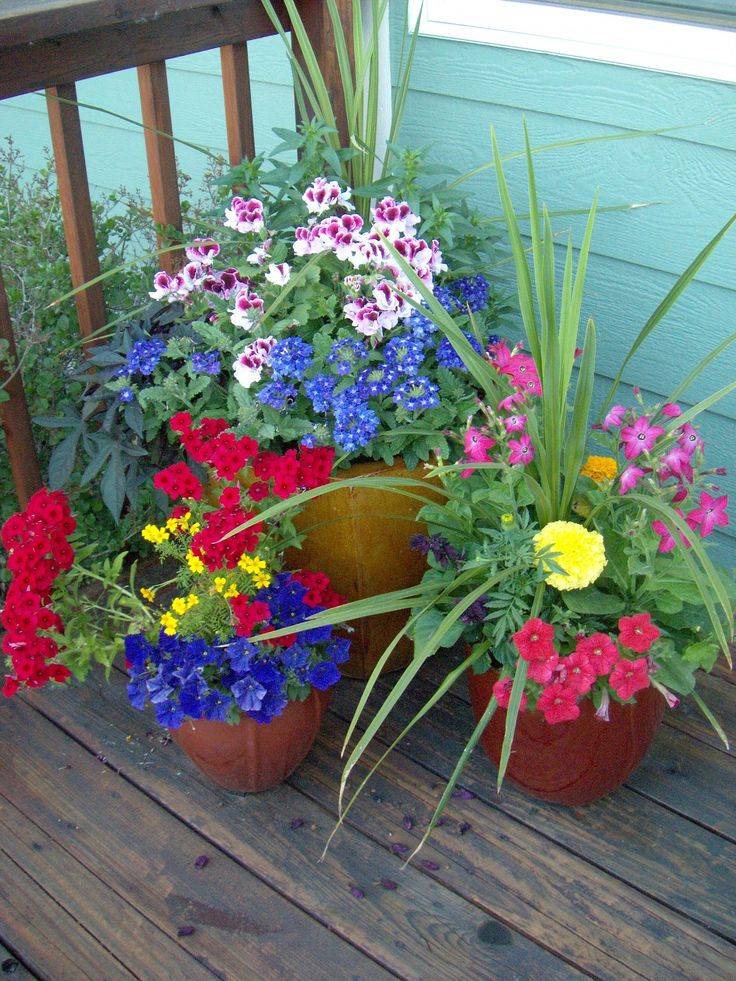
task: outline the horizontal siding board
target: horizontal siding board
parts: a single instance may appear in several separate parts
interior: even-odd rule
[[[601,214],[598,221],[593,246],[595,252],[678,275],[736,208],[733,189],[736,178],[736,152],[657,137],[622,141],[600,142],[546,151],[535,156],[540,195],[552,210],[588,207],[598,189],[602,204],[660,202],[632,213]],[[411,145],[430,145],[430,155],[438,161],[449,161],[460,174],[490,161],[490,126],[495,126],[503,154],[515,153],[523,145],[522,114],[514,109],[414,91],[410,94],[401,141]],[[526,117],[533,145],[612,134],[612,128],[529,111]],[[736,233],[727,237],[697,277],[704,282],[733,288],[736,263]],[[486,212],[498,215],[500,211],[494,174],[491,169],[464,185]],[[519,157],[506,166],[511,192],[520,209],[526,211],[525,162]],[[582,238],[585,217],[561,219],[557,227],[572,228],[575,240]],[[441,131],[437,131],[437,119],[442,121]]]

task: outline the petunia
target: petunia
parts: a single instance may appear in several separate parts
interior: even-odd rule
[[[578,640],[575,651],[580,654],[584,655],[597,675],[607,675],[619,658],[619,651],[612,639],[609,635],[599,632],[586,637],[582,637]]]
[[[554,645],[554,626],[536,617],[528,620],[521,629],[512,635],[512,639],[521,657],[530,662],[536,660],[543,661],[555,652]]]
[[[595,683],[597,672],[584,652],[577,649],[567,657],[560,659],[557,669],[559,680],[570,690],[579,695],[587,694]]]
[[[711,534],[717,526],[727,526],[729,522],[729,517],[726,510],[728,503],[728,494],[715,498],[704,491],[700,494],[699,502],[700,506],[688,513],[687,520],[691,527],[699,527],[701,537],[705,537]]]
[[[560,682],[555,682],[544,689],[537,702],[537,707],[543,714],[547,723],[556,724],[577,719],[581,711],[577,703],[575,693]]]
[[[659,628],[651,620],[650,613],[642,613],[627,617],[621,617],[618,622],[619,634],[619,643],[626,648],[641,654],[646,653],[660,636]]]
[[[528,679],[539,684],[546,684],[550,681],[558,666],[560,658],[557,652],[553,650],[546,657],[532,660],[529,664],[527,672]]]
[[[623,700],[628,700],[638,691],[648,688],[650,684],[648,660],[645,656],[632,661],[624,658],[616,664],[609,677],[609,682],[616,695]]]
[[[508,708],[513,680],[510,676],[496,681],[493,686],[492,692],[500,708]],[[527,698],[526,694],[522,694],[520,705],[520,711],[524,711],[527,704]]]
[[[630,425],[623,428],[620,435],[625,457],[629,460],[634,459],[642,454],[651,450],[659,436],[663,435],[665,431],[662,427],[651,425],[648,416],[641,416]]]

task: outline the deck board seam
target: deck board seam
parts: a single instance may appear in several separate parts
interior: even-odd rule
[[[685,911],[674,906],[652,893],[577,851],[569,845],[553,837],[541,829],[494,803],[481,794],[476,793],[476,798],[488,807],[505,815],[521,826],[539,835],[546,841],[570,854],[606,875],[645,896],[653,902],[700,927],[736,949],[736,940],[724,934],[707,922]],[[442,780],[446,780],[446,776],[438,770],[420,762],[408,753],[395,749],[394,753],[407,756],[415,765],[424,766],[427,771]],[[329,711],[345,722],[345,718],[331,707]],[[383,746],[389,745],[377,736]],[[718,948],[712,948],[718,953]]]
[[[23,807],[0,788],[0,796],[5,800],[29,822],[42,836],[47,837],[53,842],[75,862],[91,875],[107,889],[154,927],[156,931],[174,943],[214,977],[220,977],[209,964],[173,938],[147,914],[116,889],[113,884],[102,877],[64,844],[62,840],[55,838],[50,834],[29,815]],[[58,900],[54,900],[61,906],[78,922],[77,918]]]
[[[97,937],[68,909],[53,896],[35,877],[19,864],[5,849],[0,841],[0,850],[7,860],[20,871],[23,875],[37,886],[50,901],[54,905],[63,910],[77,926],[112,958],[116,962],[120,965],[121,969],[133,979],[135,979],[135,975],[125,963],[105,945],[101,939]],[[80,967],[80,973],[84,973],[84,977],[90,977]],[[91,977],[89,981],[99,981]],[[34,968],[31,973],[37,973]]]
[[[107,767],[133,788],[189,829],[222,854],[258,879],[266,887],[300,910],[321,926],[328,930],[363,956],[396,978],[405,979],[388,965],[366,950],[358,943],[328,921],[315,914],[314,910],[298,901],[292,896],[277,887],[257,870],[244,862],[215,839],[206,834],[154,795],[135,782],[129,775],[114,766],[106,760],[103,765]],[[23,698],[25,704],[55,726],[69,738],[91,755],[98,759],[99,754],[52,716],[48,714],[36,705]],[[307,797],[302,792],[298,791],[302,797]],[[329,814],[322,805],[321,809]]]
[[[628,781],[624,786],[630,791],[647,800],[651,803],[667,811],[692,823],[706,832],[724,840],[732,844],[736,845],[736,835],[732,835],[704,823],[693,816],[685,813],[674,805],[661,800],[653,796],[646,791],[628,783]]]
[[[36,981],[40,981],[39,976],[33,967],[28,963],[24,957],[10,940],[0,932],[0,943],[12,956]]]

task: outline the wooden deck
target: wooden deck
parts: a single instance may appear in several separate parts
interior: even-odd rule
[[[574,811],[535,803],[510,788],[496,796],[490,766],[477,752],[463,780],[476,797],[452,800],[447,819],[415,864],[404,870],[392,847],[413,844],[468,731],[470,714],[464,687],[448,697],[386,766],[321,864],[318,858],[333,821],[339,770],[338,746],[360,686],[346,681],[336,690],[322,735],[310,757],[289,783],[267,794],[243,798],[212,788],[151,722],[128,706],[120,673],[111,686],[46,693],[4,704],[0,710],[0,974],[57,979],[138,977],[143,979],[256,978],[557,978],[587,975],[605,978],[732,978],[736,977],[736,762],[688,706],[669,716],[646,760],[629,785],[602,803]],[[704,679],[703,688],[731,735],[736,734],[736,686],[724,676]],[[383,737],[389,737],[417,705],[433,679],[429,670]]]

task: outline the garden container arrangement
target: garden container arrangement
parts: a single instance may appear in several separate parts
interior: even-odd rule
[[[665,709],[690,695],[725,741],[721,726],[695,689],[699,670],[711,671],[720,652],[729,661],[734,628],[734,577],[714,564],[708,546],[713,532],[729,523],[727,496],[718,488],[723,469],[708,463],[696,419],[736,387],[736,381],[689,407],[678,402],[734,335],[694,366],[668,400],[651,402],[635,387],[630,397],[616,401],[624,368],[734,222],[733,217],[690,266],[642,330],[596,415],[592,414],[597,326],[589,319],[579,340],[587,262],[596,211],[594,203],[577,260],[569,241],[561,284],[556,282],[550,218],[538,202],[530,144],[526,138],[532,251],[529,262],[494,139],[494,153],[499,189],[509,229],[525,336],[516,342],[493,339],[479,352],[387,238],[383,243],[412,288],[405,301],[424,311],[449,339],[482,394],[465,424],[449,438],[455,449],[441,451],[423,480],[393,478],[385,488],[426,498],[419,516],[429,529],[411,542],[428,563],[422,582],[416,588],[390,592],[310,618],[310,626],[342,621],[389,609],[410,609],[411,616],[403,631],[413,636],[415,655],[371,719],[362,717],[382,663],[390,656],[398,637],[388,646],[360,700],[345,743],[356,740],[348,754],[341,785],[341,820],[385,753],[369,769],[352,798],[345,798],[347,782],[375,735],[429,657],[452,645],[465,645],[462,664],[453,663],[429,700],[394,742],[395,746],[452,686],[467,675],[477,722],[425,834],[430,834],[471,751],[479,741],[498,768],[498,786],[507,775],[536,797],[571,805],[591,802],[623,782],[645,753]],[[340,480],[296,497],[302,501],[339,491]],[[283,501],[265,512],[277,516],[292,503]],[[280,631],[263,631],[259,637],[276,639]]]
[[[22,687],[33,688],[86,675],[94,659],[110,669],[117,651],[124,647],[130,703],[137,710],[152,705],[158,722],[206,775],[225,788],[246,792],[262,791],[283,781],[310,751],[321,722],[329,688],[340,679],[339,666],[348,659],[350,642],[328,625],[262,645],[249,640],[258,627],[291,625],[344,602],[323,572],[283,568],[285,545],[295,535],[292,522],[256,523],[243,532],[234,530],[275,499],[286,499],[300,487],[318,487],[328,480],[333,460],[333,449],[300,447],[280,454],[261,450],[252,438],[235,436],[224,419],[207,417],[195,425],[187,412],[171,419],[171,428],[194,461],[211,476],[206,484],[181,460],[155,474],[154,484],[174,505],[163,525],[146,524],[140,535],[153,546],[165,576],[160,584],[135,588],[135,566],[126,584],[121,581],[124,557],[101,563],[92,561],[94,546],[74,544],[75,523],[64,492],[37,491],[24,511],[11,517],[1,529],[12,578],[2,615],[3,645],[9,668],[2,693],[10,697]]]
[[[492,239],[461,200],[422,197],[416,184],[419,158],[412,160],[412,177],[386,178],[380,188],[409,186],[418,204],[426,203],[430,213],[424,222],[408,202],[384,193],[363,216],[354,209],[351,190],[321,175],[302,185],[284,165],[264,171],[260,160],[244,166],[240,193],[228,202],[216,238],[200,239],[186,247],[187,263],[173,276],[163,270],[155,275],[151,298],[171,305],[179,332],[168,340],[156,335],[134,341],[118,364],[105,353],[106,388],[118,401],[122,418],[140,421],[143,433],[151,416],[187,406],[197,418],[214,410],[236,420],[239,430],[276,449],[296,440],[307,447],[333,445],[351,477],[369,472],[420,476],[417,466],[445,443],[441,431],[459,426],[473,409],[477,391],[456,351],[427,315],[408,301],[420,297],[395,260],[393,250],[406,261],[426,290],[457,315],[473,348],[481,352],[500,311],[484,275],[450,276],[434,229],[453,231],[454,252],[460,268],[477,268]],[[357,484],[335,502],[310,503],[298,523],[306,558],[290,557],[323,568],[350,599],[415,585],[422,566],[408,546],[411,536],[422,529],[414,523],[418,502]],[[346,673],[367,678],[386,643],[406,619],[403,612],[359,625]],[[400,667],[408,662],[412,645],[404,638],[387,666]],[[370,561],[356,549],[356,534],[371,537]]]

